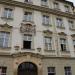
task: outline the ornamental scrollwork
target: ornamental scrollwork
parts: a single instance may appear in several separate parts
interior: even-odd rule
[[[21,25],[20,29],[21,33],[31,33],[31,34],[35,33],[35,25],[27,24],[21,24]]]

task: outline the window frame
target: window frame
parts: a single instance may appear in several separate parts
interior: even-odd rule
[[[4,42],[1,42],[2,44],[0,47],[4,48],[8,48],[10,45],[9,46],[10,40],[10,32],[0,32],[0,35],[4,35],[0,37],[0,39],[4,39],[2,41]],[[6,37],[8,34],[8,38]],[[8,40],[9,41],[6,40],[7,38]],[[4,45],[7,44],[7,46]],[[7,43],[6,44],[6,42],[7,42]]]
[[[52,37],[45,36],[44,39],[44,43],[45,49],[51,51],[49,50],[53,50],[53,41]],[[49,44],[48,42],[49,39]]]
[[[67,51],[67,39],[66,39],[62,37],[60,39],[60,50],[62,51]],[[61,45],[62,46],[63,44],[63,50],[62,49]],[[62,44],[63,39],[64,41]],[[62,39],[62,40],[61,41],[61,39]]]
[[[56,72],[55,72],[55,67],[47,67],[47,70],[48,70],[48,75],[50,74],[53,74],[56,75]],[[49,68],[52,72],[49,71]],[[52,69],[52,70],[51,69]]]
[[[70,66],[66,66],[65,68],[64,66],[65,74],[66,75],[72,75],[71,67]]]
[[[33,12],[31,11],[24,11],[23,21],[30,22],[34,21],[33,20]],[[26,13],[27,13],[27,14],[26,15]],[[26,17],[26,18],[25,19],[25,17]]]
[[[6,75],[7,73],[7,67],[1,66],[0,67],[0,75]],[[5,72],[3,72],[3,68],[5,68]]]
[[[43,14],[42,17],[42,24],[46,26],[49,26],[51,21],[50,20],[50,16],[48,15]]]
[[[44,1],[45,0],[41,0],[41,6],[47,6],[48,8],[48,0]]]
[[[57,28],[65,28],[63,20],[63,18],[57,17],[56,18],[56,24]]]
[[[6,6],[5,8],[4,6],[2,13],[3,11],[2,16],[3,19],[8,19],[12,20],[14,15],[13,9],[14,10],[12,7]],[[7,11],[4,9],[9,9]],[[10,11],[11,9],[11,13]],[[9,15],[10,13],[10,17]]]
[[[31,47],[29,49],[32,49],[32,46],[33,46],[33,35],[30,34],[23,34],[23,43],[24,41],[28,41],[29,42],[30,41],[31,42]],[[26,49],[26,48],[24,48],[24,44],[22,45],[23,49]],[[31,39],[28,37],[31,36]],[[26,37],[26,39],[24,39],[24,37]],[[30,40],[29,39],[30,39]]]

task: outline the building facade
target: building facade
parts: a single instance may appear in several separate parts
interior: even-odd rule
[[[71,2],[64,0],[0,0],[0,75],[75,75],[75,14],[74,10],[75,8],[72,2]]]

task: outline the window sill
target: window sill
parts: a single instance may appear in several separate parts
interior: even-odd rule
[[[57,28],[64,29],[65,29],[65,27],[61,27],[57,26]]]
[[[70,30],[75,31],[75,28],[69,28]]]
[[[47,5],[41,4],[41,7],[49,8],[49,6]]]
[[[11,49],[11,47],[0,47],[0,50],[7,50]]]
[[[53,25],[49,24],[42,23],[43,26],[48,26],[53,27],[51,26]]]
[[[26,2],[26,1],[23,3],[32,4],[34,3],[32,2]]]
[[[70,51],[63,51],[61,50],[62,53],[70,53]]]
[[[35,23],[33,21],[29,21],[23,20],[23,22],[30,23]]]
[[[29,49],[21,48],[21,50],[26,51],[34,51],[36,49]]]
[[[50,52],[54,53],[56,51],[54,50],[45,50],[47,49],[43,50],[46,52]]]
[[[61,9],[57,8],[52,8],[57,11],[61,11]]]
[[[13,20],[13,18],[1,17],[2,19],[7,20]]]

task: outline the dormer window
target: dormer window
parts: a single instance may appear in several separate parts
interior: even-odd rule
[[[68,19],[69,28],[71,29],[75,29],[74,22],[75,21],[69,20]]]
[[[54,8],[55,10],[59,10],[59,3],[55,2],[54,3]]]
[[[69,6],[65,5],[65,12],[70,12],[70,10]]]
[[[43,6],[47,6],[47,0],[41,0],[41,5]]]
[[[32,3],[32,1],[30,0],[25,0],[24,2],[28,3]]]

